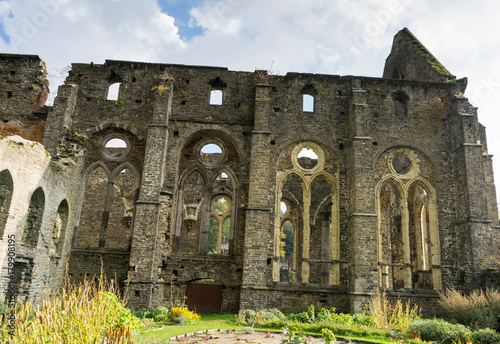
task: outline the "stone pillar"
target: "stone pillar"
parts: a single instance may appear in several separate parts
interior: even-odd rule
[[[252,139],[250,163],[248,197],[248,204],[246,211],[243,270],[242,283],[240,298],[240,309],[265,309],[267,304],[266,272],[268,268],[268,235],[272,223],[270,219],[271,211],[271,202],[273,189],[271,185],[269,169],[270,165],[270,142],[269,119],[271,107],[269,93],[270,89],[269,85],[256,85],[254,127],[252,134]]]
[[[332,275],[334,272],[332,268],[334,264],[325,262],[336,259],[332,257],[332,251],[331,249],[332,245],[332,241],[330,237],[331,213],[328,214],[324,214],[321,221],[321,235],[322,239],[321,254],[321,260],[323,261],[321,264],[321,284],[325,286],[332,284],[331,281],[334,280]]]
[[[401,219],[402,226],[402,230],[403,252],[404,255],[403,260],[405,265],[404,270],[404,288],[411,289],[412,287],[412,271],[410,253],[410,238],[409,217],[408,200],[407,195],[402,195],[402,221]]]
[[[45,148],[52,156],[56,156],[59,142],[59,137],[66,135],[66,131],[70,128],[72,120],[72,116],[75,110],[77,99],[78,85],[69,84],[67,85],[63,85],[58,88],[58,96],[55,98],[54,103],[53,110],[48,112],[47,121],[44,133],[43,144]]]
[[[127,290],[129,297],[129,303],[131,307],[155,307],[155,286],[158,276],[158,269],[161,264],[161,252],[157,251],[161,231],[159,227],[160,209],[160,193],[164,178],[169,129],[167,125],[171,110],[173,84],[171,80],[163,80],[156,89],[151,123],[148,126],[144,165],[140,188],[139,198],[136,202],[135,216],[133,227],[133,232]]]
[[[310,224],[310,217],[311,195],[311,191],[304,184],[303,189],[303,226],[302,249],[302,253],[301,276],[301,283],[305,284],[309,283],[310,271],[310,266],[309,262],[310,254],[310,235],[311,231]]]
[[[481,280],[480,276],[483,269],[493,264],[494,251],[492,225],[488,212],[488,187],[484,169],[488,167],[483,156],[483,145],[481,141],[480,125],[477,120],[476,109],[471,106],[466,98],[456,98],[455,103],[455,116],[457,116],[453,130],[455,137],[455,159],[456,177],[457,226],[456,230],[460,235],[463,247],[457,249],[465,252],[459,252],[460,268],[465,270],[466,283],[468,288],[479,288]]]
[[[375,194],[372,140],[367,134],[365,127],[365,117],[370,115],[367,110],[366,97],[366,91],[362,90],[360,79],[353,79],[352,92],[352,99],[350,115],[350,143],[348,147],[348,166],[349,208],[348,238],[349,252],[348,257],[349,267],[350,311],[358,313],[361,309],[363,297],[365,300],[378,286],[378,274],[377,263],[378,259],[377,248],[377,218],[375,208]]]

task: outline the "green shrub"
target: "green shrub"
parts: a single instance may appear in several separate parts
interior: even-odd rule
[[[150,308],[146,308],[136,313],[136,315],[137,317],[142,319],[143,318],[154,318],[155,316],[155,310]]]
[[[332,310],[324,309],[326,308],[321,308],[321,309],[316,315],[316,321],[331,321],[332,319],[332,317],[335,311],[335,308],[332,308]]]
[[[158,316],[164,315],[168,315],[169,313],[169,309],[165,307],[159,307],[154,310],[154,317],[156,318]]]
[[[267,309],[263,311],[266,319],[272,320],[276,318],[282,320],[286,319],[285,318],[284,314],[279,310],[275,308],[271,308],[273,309]]]
[[[114,329],[114,328],[119,329],[126,328],[131,330],[132,332],[142,327],[142,324],[138,318],[134,316],[130,309],[126,308],[122,300],[119,299],[117,295],[109,291],[105,291],[98,294],[99,303],[102,303],[107,310],[107,313],[105,317],[105,324],[107,324],[109,328]]]
[[[294,314],[293,313],[289,315],[289,319],[291,320],[295,320],[304,323],[312,323],[316,321],[316,317],[320,314],[316,312],[314,305],[310,305],[306,311],[300,313]],[[331,315],[328,310],[326,310],[322,309],[323,313],[322,312],[322,317],[327,317],[331,318]],[[328,319],[323,319],[326,320]]]
[[[471,335],[474,344],[495,344],[500,343],[500,333],[488,328],[489,329],[481,329],[473,332]]]
[[[271,309],[267,309],[256,312],[252,310],[241,310],[238,314],[238,322],[242,324],[254,325],[255,324],[273,322],[282,322],[285,318],[284,314],[276,308]]]
[[[342,324],[352,324],[353,322],[353,316],[349,314],[339,313],[337,314],[333,314],[331,318],[331,321]]]
[[[500,292],[492,289],[482,290],[476,290],[466,295],[463,294],[459,291],[450,288],[446,293],[440,295],[440,303],[445,308],[447,315],[454,319],[459,323],[467,326],[473,329],[489,328],[496,329],[499,327],[500,307]]]
[[[159,314],[155,316],[154,321],[157,322],[168,322],[169,320],[169,315],[167,314]]]
[[[248,309],[244,310],[240,310],[238,314],[238,322],[242,324],[252,324],[255,322],[256,318],[256,312],[252,310]]]
[[[374,327],[376,326],[375,322],[373,318],[367,314],[363,312],[364,313],[359,313],[352,315],[352,322],[355,324],[363,325],[367,326]]]
[[[305,312],[300,312],[302,313],[293,313],[289,315],[289,319],[292,320],[294,320],[303,323],[310,323],[313,321],[310,317],[309,313]]]
[[[329,343],[336,340],[336,339],[333,333],[330,329],[326,328],[323,328],[321,331],[321,333],[326,344],[331,344]]]
[[[420,319],[422,320],[417,320],[411,323],[409,327],[409,332],[420,332],[420,338],[425,341],[437,341],[443,344],[457,342],[460,340],[462,343],[466,343],[471,334],[471,331],[461,324],[452,324],[441,319]]]
[[[289,315],[289,319],[304,323],[312,323],[315,319],[314,305],[309,305],[308,310],[300,313],[293,313]]]

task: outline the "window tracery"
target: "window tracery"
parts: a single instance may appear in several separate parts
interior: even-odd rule
[[[331,154],[313,142],[302,142],[285,151],[280,158],[278,165],[291,166],[278,171],[278,176],[275,218],[275,237],[273,273],[273,280],[282,282],[305,283],[324,285],[334,285],[339,284],[340,265],[339,225],[338,208],[338,184],[337,175],[330,174],[326,167],[325,161],[331,162],[330,168],[336,169],[336,161]],[[292,242],[286,232],[294,234]],[[289,159],[292,165],[285,161]]]
[[[234,222],[236,211],[232,204],[236,196],[236,179],[232,170],[228,165],[228,149],[226,144],[218,138],[204,138],[193,145],[193,155],[183,156],[192,166],[181,174],[177,202],[177,219],[174,232],[174,251],[179,252],[225,255],[233,255]]]
[[[435,189],[432,185],[433,178],[431,163],[418,152],[408,148],[397,148],[386,151],[379,159],[377,168],[380,181],[377,185],[378,246],[379,283],[381,287],[394,290],[407,289],[441,289],[440,249],[437,216],[437,206]]]

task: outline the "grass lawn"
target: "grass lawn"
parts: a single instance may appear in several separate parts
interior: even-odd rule
[[[208,315],[201,315],[202,319],[194,324],[178,325],[165,325],[163,329],[151,330],[144,330],[133,336],[134,343],[147,344],[156,344],[165,343],[168,338],[174,337],[182,334],[213,329],[242,329],[243,327],[234,321],[236,317],[235,315],[227,314],[212,314]]]
[[[239,325],[235,320],[237,315],[227,314],[212,314],[208,315],[201,315],[201,320],[194,324],[178,325],[164,325],[162,329],[158,329],[154,330],[148,329],[141,331],[132,337],[133,342],[137,344],[160,344],[167,343],[167,339],[173,337],[184,334],[200,331],[215,329],[238,329],[243,330],[246,326]],[[363,337],[354,336],[350,337],[338,335],[339,337],[356,339],[378,343],[399,343],[400,341],[394,339],[377,337],[373,336]],[[271,328],[267,328],[255,327],[254,329],[258,331],[280,331],[283,329]],[[305,333],[319,335],[320,333],[308,331]]]

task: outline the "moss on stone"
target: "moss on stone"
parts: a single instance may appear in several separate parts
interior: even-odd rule
[[[449,80],[453,79],[453,75],[430,53],[418,40],[407,37],[407,41],[416,49],[420,56],[422,56],[432,69],[439,74]]]

